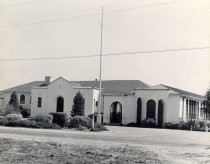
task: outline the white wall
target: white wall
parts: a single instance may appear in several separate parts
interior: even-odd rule
[[[48,109],[47,104],[48,106],[47,101],[47,87],[35,87],[37,88],[33,88],[31,94],[32,92],[31,107],[31,116],[35,116],[39,114],[47,114],[50,112],[46,109]],[[38,97],[42,97],[42,102],[41,107],[38,107]]]
[[[179,96],[181,95],[170,94],[169,97],[169,103],[167,115],[167,122],[178,123],[180,120],[180,114],[182,110],[182,97]]]
[[[94,107],[94,99],[98,100],[98,90],[91,88],[74,88],[74,85],[70,82],[62,78],[58,78],[49,85],[46,87],[37,87],[32,89],[32,114],[33,116],[39,114],[47,114],[51,112],[56,112],[57,110],[57,99],[59,96],[63,97],[64,101],[64,111],[69,117],[71,112],[73,103],[73,99],[79,90],[85,99],[85,114],[86,116],[93,113]],[[42,106],[41,108],[37,107],[37,105],[38,97],[42,97]]]
[[[147,102],[151,99],[155,101],[156,105],[156,123],[158,123],[158,101],[161,100],[163,101],[163,113],[164,111],[163,118],[163,124],[169,121],[167,117],[168,115],[168,111],[167,111],[169,104],[169,91],[167,90],[135,90],[136,102],[138,98],[141,98],[142,102],[142,118],[140,119],[144,120],[146,118]]]
[[[47,103],[48,113],[52,112],[56,112],[57,108],[57,98],[60,96],[62,96],[64,100],[64,111],[69,117],[70,113],[72,107],[74,94],[73,85],[73,84],[62,78],[59,78],[57,79],[48,85],[48,89],[47,96],[48,98]]]
[[[127,95],[129,96],[122,96],[124,95],[116,96],[110,96],[106,95],[108,96],[104,96],[104,111],[103,122],[106,123],[110,123],[110,110],[112,103],[116,102],[116,101],[121,103],[122,107],[122,124],[128,124],[126,123],[136,122],[136,115],[137,105],[136,101],[135,96]]]

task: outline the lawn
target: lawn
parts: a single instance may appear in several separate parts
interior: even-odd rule
[[[0,163],[59,163],[140,163],[159,163],[163,164],[184,163],[210,163],[210,133],[200,132],[181,131],[177,130],[157,129],[130,128],[122,127],[108,127],[111,131],[101,132],[84,132],[68,130],[58,130],[36,129],[18,128],[0,127]]]

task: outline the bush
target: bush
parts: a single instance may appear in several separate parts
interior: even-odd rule
[[[165,128],[168,129],[179,129],[179,124],[175,123],[167,122],[169,123],[165,123]]]
[[[137,123],[131,122],[132,123],[128,123],[127,126],[130,127],[137,127],[138,126]]]
[[[22,115],[20,114],[9,114],[5,116],[5,119],[9,120],[7,121],[14,120],[21,120],[22,119]]]
[[[59,112],[56,112],[52,113],[48,113],[53,116],[53,120],[52,121],[53,123],[57,123],[59,126],[64,127],[66,123],[67,119],[67,114],[65,113]]]
[[[74,117],[70,117],[67,122],[67,127],[72,128],[78,128],[79,126],[83,126],[88,128],[89,130],[92,126],[92,120],[88,117],[80,116],[76,116]]]
[[[142,127],[151,128],[157,128],[157,126],[155,120],[156,119],[150,119],[152,118],[148,119],[145,119],[143,120],[141,125]]]
[[[104,125],[97,123],[94,124],[94,129],[92,128],[89,130],[94,131],[107,131],[108,130]]]
[[[30,119],[33,120],[37,122],[47,123],[51,123],[53,118],[53,116],[51,115],[37,115],[34,117]]]
[[[20,110],[23,117],[24,118],[28,118],[29,117],[31,113],[30,109],[23,109],[21,105],[20,107]]]

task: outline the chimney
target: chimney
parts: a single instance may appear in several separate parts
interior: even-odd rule
[[[48,76],[45,76],[45,85],[49,85],[50,83],[50,78],[52,77]]]

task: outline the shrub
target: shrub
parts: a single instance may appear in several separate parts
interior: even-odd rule
[[[51,123],[52,121],[53,116],[51,115],[37,115],[30,120],[33,120],[37,122],[47,123]]]
[[[142,127],[151,128],[157,128],[157,126],[155,120],[156,119],[150,119],[152,118],[148,119],[145,119],[143,120],[141,125]]]
[[[20,110],[23,117],[24,118],[28,118],[29,117],[31,113],[30,109],[25,109],[21,106],[20,105]]]
[[[131,122],[132,123],[128,123],[127,126],[130,127],[137,127],[138,126],[137,123]]]
[[[9,120],[7,121],[14,120],[21,120],[22,119],[22,115],[20,114],[9,114],[5,116],[5,119]]]
[[[5,116],[0,116],[0,125],[4,125],[5,120]]]
[[[95,123],[94,125],[94,129],[92,128],[89,130],[94,131],[107,131],[108,130],[103,124]]]
[[[70,117],[67,122],[67,126],[70,128],[78,128],[79,126],[83,126],[88,128],[89,130],[92,126],[92,120],[88,117],[81,116],[78,116],[74,117]]]
[[[53,116],[53,120],[52,121],[53,123],[57,123],[59,126],[64,127],[66,123],[67,119],[67,114],[65,113],[59,112],[56,112],[52,113],[48,113]]]
[[[167,122],[169,123],[165,123],[165,128],[168,129],[179,129],[179,124],[175,123]]]

